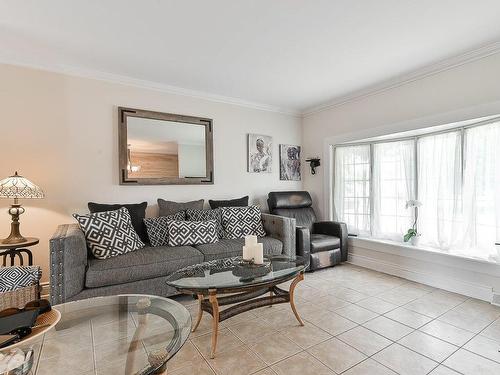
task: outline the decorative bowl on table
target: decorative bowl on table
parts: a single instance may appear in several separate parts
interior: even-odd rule
[[[240,259],[236,263],[232,271],[233,275],[240,277],[240,281],[249,281],[255,279],[255,278],[264,276],[271,272],[271,267],[272,263],[268,259],[264,259],[263,264],[256,264],[252,261]]]

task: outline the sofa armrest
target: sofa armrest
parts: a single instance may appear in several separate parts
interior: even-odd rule
[[[316,234],[321,234],[334,236],[340,238],[341,261],[347,261],[348,253],[348,237],[347,226],[345,223],[332,221],[323,221],[321,222],[317,222],[313,224],[312,232]]]
[[[298,226],[296,228],[296,251],[297,255],[305,257],[306,262],[309,262],[310,258],[310,230],[308,227]]]
[[[86,242],[84,235],[82,231],[77,224],[67,224],[59,226],[51,239],[49,243],[50,251],[50,292],[51,304],[56,305],[64,302],[84,289],[88,254]]]
[[[294,218],[290,218],[276,215],[262,213],[264,214],[261,215],[263,226],[268,236],[275,238],[279,240],[283,243],[283,254],[290,256],[295,256],[296,252],[296,221]]]

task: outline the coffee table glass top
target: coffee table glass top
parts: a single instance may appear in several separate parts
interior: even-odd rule
[[[261,267],[253,267],[241,265],[242,257],[225,258],[202,263],[184,268],[171,275],[167,280],[167,284],[180,290],[184,290],[196,292],[211,289],[234,289],[258,286],[263,285],[283,279],[287,279],[304,271],[307,266],[303,257],[297,256],[292,257],[284,256],[273,256],[265,259],[265,265]]]
[[[62,304],[53,307],[61,312],[61,319],[54,329],[46,333],[41,344],[41,353],[37,368],[37,373],[62,373],[64,369],[73,374],[103,373],[124,374],[153,374],[164,368],[167,362],[176,354],[186,341],[190,333],[191,325],[191,317],[187,309],[179,303],[168,299],[154,296],[134,295],[122,295],[118,296],[101,297]]]

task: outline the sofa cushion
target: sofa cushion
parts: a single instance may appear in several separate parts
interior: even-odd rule
[[[195,209],[199,210],[203,209],[204,201],[203,199],[194,201],[184,202],[176,202],[164,200],[160,198],[157,200],[159,208],[159,216],[165,216],[172,215],[178,212],[187,210],[188,209]]]
[[[218,242],[219,238],[217,234],[217,220],[209,220],[205,221],[171,221],[167,222],[168,232],[168,246],[178,246],[202,244],[214,243]]]
[[[224,233],[222,225],[222,213],[221,209],[215,209],[199,210],[187,209],[185,212],[186,220],[191,221],[199,221],[216,220],[217,224],[217,234],[219,238],[223,238]]]
[[[101,259],[105,259],[125,254],[139,249],[145,246],[133,228],[129,212],[124,206],[118,210],[95,213],[84,215],[72,214],[78,222],[85,235],[85,238],[90,249],[95,258]]]
[[[249,206],[247,207],[225,207],[221,208],[222,212],[222,223],[224,231],[224,237],[230,239],[236,239],[245,237],[247,235],[256,235],[263,238],[266,234],[262,224],[260,206]]]
[[[184,210],[175,214],[166,216],[154,217],[143,219],[146,227],[151,246],[155,247],[160,246],[168,246],[168,227],[167,225],[168,221],[177,220],[185,220],[185,215]]]
[[[145,213],[147,206],[147,202],[144,202],[136,204],[103,204],[91,202],[88,202],[88,208],[91,214],[93,213],[117,210],[124,207],[128,210],[131,218],[132,226],[143,242],[148,242],[148,238],[143,220],[145,217]]]
[[[240,239],[222,239],[218,242],[214,244],[195,245],[196,249],[200,251],[204,256],[204,261],[207,261],[224,258],[238,256],[242,256],[242,248],[245,242],[244,237]],[[258,242],[263,243],[264,255],[282,255],[283,245],[281,241],[271,237],[266,236],[258,239]]]
[[[248,206],[249,196],[243,196],[245,197],[235,199],[227,200],[209,200],[209,204],[212,209],[214,209],[222,207],[237,207]]]
[[[204,258],[202,254],[194,248],[189,246],[175,247],[153,247],[147,246],[142,249],[114,258],[103,260],[93,259],[89,259],[85,285],[88,288],[93,288],[114,285],[158,277],[164,276],[168,275],[181,268],[202,262]]]
[[[311,247],[310,252],[315,253],[340,248],[340,240],[338,237],[321,234],[311,234]]]

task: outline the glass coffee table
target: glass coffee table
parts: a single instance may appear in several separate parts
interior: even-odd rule
[[[211,261],[187,267],[176,272],[167,279],[167,284],[175,288],[181,293],[197,295],[199,303],[199,311],[197,319],[192,331],[196,331],[204,311],[212,315],[212,326],[211,359],[215,356],[219,323],[233,316],[256,308],[283,303],[289,303],[294,314],[300,325],[304,325],[297,311],[294,301],[294,291],[297,284],[304,279],[304,272],[307,265],[303,257],[274,256],[266,259],[263,266],[257,266],[245,264],[241,257],[229,258]],[[293,280],[288,290],[281,289],[277,286],[289,280]],[[233,305],[222,310],[219,308],[226,305]]]
[[[61,318],[53,330],[47,332],[40,345],[41,351],[35,373],[60,373],[83,374],[94,373],[135,374],[140,375],[164,373],[167,362],[176,354],[186,341],[190,333],[191,325],[191,317],[187,309],[179,303],[162,297],[142,295],[117,295],[119,296],[101,297],[61,304],[53,307],[61,313]]]

